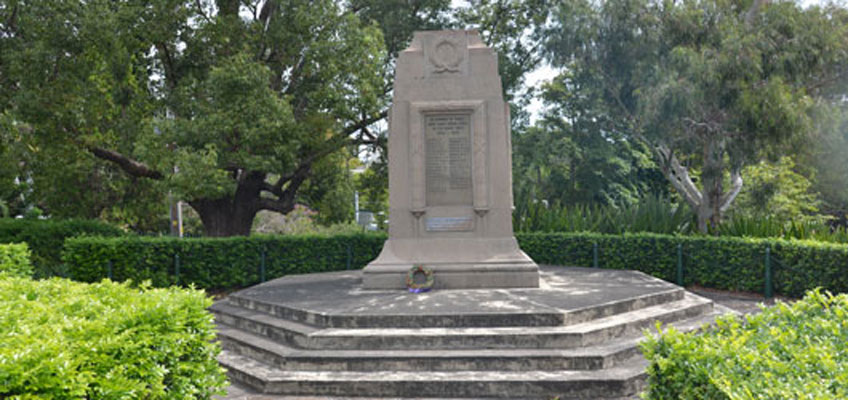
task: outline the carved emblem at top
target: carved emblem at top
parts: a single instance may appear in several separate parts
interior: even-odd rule
[[[431,52],[429,52],[429,59],[435,68],[433,72],[437,73],[454,72],[460,72],[460,65],[464,58],[464,53],[460,48],[459,43],[455,40],[448,37],[438,39],[434,44]]]

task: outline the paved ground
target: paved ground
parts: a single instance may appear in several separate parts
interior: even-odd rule
[[[760,312],[762,305],[769,306],[774,304],[775,299],[766,300],[762,295],[747,293],[732,292],[706,288],[698,287],[689,287],[689,291],[712,300],[716,303],[724,306],[744,314],[751,314]],[[779,299],[785,301],[787,299]]]
[[[689,291],[710,299],[719,304],[744,314],[756,313],[761,311],[760,305],[764,303],[765,299],[759,295],[747,293],[730,292],[698,287],[690,287]],[[237,385],[233,385],[228,388],[228,394],[217,399],[222,400],[311,400],[314,398],[306,397],[273,396],[258,394],[247,388]],[[308,308],[321,309],[329,305],[323,301],[327,299],[311,297],[322,293],[326,295],[327,291],[313,290],[318,288],[308,288],[309,290],[291,291],[290,295],[299,297],[304,304],[309,304]],[[268,292],[287,293],[267,284],[251,288],[260,292],[266,296]],[[353,302],[357,305],[351,307],[348,311],[354,313],[362,310],[362,308],[371,302]],[[458,311],[467,311],[462,309],[473,305],[476,301],[463,302]],[[355,289],[351,286],[350,301],[357,297]],[[535,308],[529,304],[510,304],[510,306],[521,306]],[[534,307],[548,308],[549,305],[536,303]],[[331,400],[348,400],[347,398],[335,398]],[[415,304],[414,308],[419,308],[422,304]],[[281,302],[289,299],[280,298]],[[634,290],[632,286],[626,291]],[[588,292],[586,297],[592,297]],[[330,400],[325,397],[320,400]],[[603,272],[595,270],[597,274]],[[767,304],[774,304],[770,300]],[[338,291],[333,296],[338,296]],[[282,294],[280,296],[289,297]],[[443,301],[448,299],[438,299]]]
[[[362,290],[361,271],[346,271],[290,276],[261,284],[232,294],[244,299],[253,299],[268,304],[279,304],[289,308],[321,315],[328,315],[351,319],[381,317],[379,321],[389,321],[393,317],[451,317],[472,315],[561,314],[595,305],[677,290],[677,286],[637,271],[628,271],[573,267],[569,268],[540,266],[540,288],[494,289],[437,290],[431,292],[416,294],[401,290]],[[386,326],[398,326],[387,322]]]

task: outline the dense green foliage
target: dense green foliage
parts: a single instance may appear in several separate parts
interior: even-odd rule
[[[58,278],[40,281],[24,278],[0,277],[0,397],[28,399],[211,399],[226,383],[223,372],[215,358],[220,349],[213,341],[215,337],[213,317],[206,309],[212,301],[201,291],[172,288],[167,289],[131,288],[128,283],[120,284],[108,281],[92,284],[86,284]]]
[[[28,246],[24,243],[18,244],[0,244],[0,275],[4,274],[19,277],[31,277],[33,273]]]
[[[593,247],[598,246],[598,267],[614,269],[635,269],[669,281],[676,282],[677,250],[680,245],[685,285],[699,284],[706,287],[763,293],[765,282],[765,249],[770,247],[775,293],[796,297],[815,287],[822,287],[835,292],[848,292],[848,245],[810,241],[700,236],[675,236],[645,233],[617,235],[589,233],[527,233],[517,235],[521,248],[539,264],[592,266],[594,262]]]
[[[740,192],[733,214],[740,214],[764,218],[768,217],[786,221],[819,222],[823,219],[818,213],[821,202],[817,197],[816,193],[811,190],[812,182],[797,171],[797,167],[792,157],[783,157],[774,163],[763,161],[746,167],[743,171],[747,183]]]
[[[286,213],[294,206],[299,189],[326,157],[353,143],[351,134],[382,118],[386,90],[383,39],[377,27],[362,21],[337,1],[266,2],[158,0],[142,5],[130,2],[45,0],[31,3],[12,1],[0,8],[0,136],[23,138],[19,157],[26,161],[18,178],[32,177],[39,196],[55,193],[51,214],[72,213],[108,206],[111,191],[122,195],[135,188],[150,187],[150,192],[140,191],[146,205],[164,205],[162,195],[169,191],[198,211],[208,235],[248,234],[254,214],[261,209]]]
[[[64,275],[64,271],[61,265],[61,252],[66,238],[83,235],[92,236],[121,236],[126,233],[119,228],[105,223],[93,220],[49,220],[27,219],[0,219],[0,243],[27,243],[32,253],[31,261],[34,265],[36,277],[43,277],[59,275]]]
[[[698,230],[706,233],[708,225],[717,226],[744,183],[743,168],[758,161],[790,153],[821,125],[823,110],[844,108],[843,98],[848,81],[844,66],[848,65],[848,11],[840,6],[806,7],[790,1],[686,1],[612,0],[606,1],[576,0],[557,3],[543,37],[548,59],[561,73],[544,89],[548,110],[541,128],[564,132],[546,136],[599,142],[598,151],[587,150],[591,157],[584,156],[579,148],[562,152],[560,165],[570,166],[570,175],[585,173],[600,176],[600,180],[573,179],[575,185],[600,185],[595,193],[609,197],[609,192],[628,194],[645,182],[627,182],[644,164],[639,154],[652,153],[654,164],[698,216]],[[559,148],[562,140],[543,144]],[[624,163],[627,168],[614,169],[616,163]]]
[[[652,400],[678,399],[685,400],[800,399],[848,399],[848,374],[845,369],[848,357],[848,294],[834,295],[819,291],[809,291],[802,300],[791,304],[779,302],[773,307],[765,308],[762,313],[741,318],[732,315],[719,318],[716,326],[702,333],[680,333],[672,327],[657,336],[651,335],[642,344],[643,353],[651,363],[647,370],[649,378],[645,398]]]
[[[506,96],[520,89],[524,74],[538,62],[537,43],[528,40],[526,26],[545,21],[545,0],[499,1],[475,0],[457,8],[448,0],[258,1],[210,0],[156,0],[140,5],[132,2],[47,0],[28,2],[12,0],[0,6],[0,162],[0,203],[17,215],[21,206],[11,202],[28,189],[28,204],[38,204],[49,216],[101,218],[140,230],[162,231],[169,196],[189,202],[200,216],[207,236],[246,235],[258,210],[287,213],[298,203],[320,211],[322,223],[350,220],[351,181],[340,158],[385,145],[384,121],[391,92],[395,55],[407,45],[415,30],[478,27],[485,41],[498,49]]]
[[[513,227],[518,232],[591,232],[613,234],[646,232],[665,234],[697,234],[694,219],[686,204],[677,203],[668,198],[648,195],[634,203],[618,205],[586,205],[582,204],[564,205],[556,202],[552,204],[530,199],[517,203],[513,215]],[[839,243],[848,243],[848,230],[840,225],[833,226],[821,217],[807,216],[807,218],[780,218],[786,216],[777,211],[774,216],[757,212],[753,215],[742,212],[736,212],[726,217],[723,223],[716,228],[711,228],[708,233],[719,236],[773,238],[812,240]]]
[[[677,280],[678,245],[681,251],[685,285],[697,284],[713,288],[763,292],[765,283],[765,250],[770,249],[775,293],[798,297],[809,289],[820,286],[835,292],[848,292],[848,245],[794,240],[659,235],[647,233],[616,235],[592,233],[518,233],[517,238],[522,249],[539,264],[579,266],[594,266],[594,247],[597,246],[598,267],[614,269],[636,269],[672,282]],[[350,235],[259,236],[218,239],[189,239],[134,237],[108,238],[81,237],[67,240],[63,256],[72,278],[83,281],[96,281],[111,275],[114,279],[151,280],[155,286],[191,283],[203,288],[226,288],[247,286],[259,282],[262,276],[262,254],[265,254],[264,278],[270,279],[284,275],[361,268],[377,256],[386,238],[385,234],[354,234]]]
[[[832,226],[827,223],[814,220],[782,220],[769,216],[754,216],[734,215],[728,219],[712,233],[724,236],[775,238],[810,240],[848,244],[848,228],[841,226]]]
[[[150,280],[154,286],[166,286],[179,283],[212,289],[242,287],[260,282],[262,273],[262,257],[265,253],[265,278],[269,279],[285,275],[361,268],[377,256],[386,237],[378,234],[356,234],[327,236],[310,235],[298,236],[273,236],[255,235],[250,237],[179,239],[169,237],[75,238],[66,241],[63,259],[67,265],[70,277],[77,280],[91,282],[110,276],[110,261],[112,279],[122,281],[128,279],[135,281]]]
[[[529,199],[517,204],[513,214],[513,226],[516,231],[529,232],[591,232],[617,234],[628,232],[647,232],[671,234],[687,233],[692,230],[692,223],[691,213],[685,204],[674,204],[669,199],[658,196],[645,196],[636,202],[617,206],[613,205],[598,206],[578,204],[574,205],[547,204]]]

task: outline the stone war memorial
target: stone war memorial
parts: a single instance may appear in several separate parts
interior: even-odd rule
[[[512,183],[509,108],[503,99],[496,54],[482,43],[477,33],[462,31],[417,33],[410,48],[401,53],[398,59],[390,121],[389,150],[389,237],[380,256],[364,269],[364,287],[370,289],[403,289],[408,270],[419,263],[433,271],[435,288],[487,288],[538,287],[538,267],[518,246],[512,230]]]
[[[496,53],[482,43],[476,30],[417,32],[409,48],[401,52],[397,64],[389,136],[390,234],[380,255],[362,270],[287,276],[236,292],[213,305],[223,351],[219,358],[233,383],[257,393],[255,399],[421,398],[528,399],[637,399],[644,385],[646,362],[637,349],[645,329],[652,329],[658,321],[683,331],[696,330],[728,310],[672,284],[639,272],[560,266],[537,266],[518,246],[512,231],[511,157],[508,107],[503,100]]]

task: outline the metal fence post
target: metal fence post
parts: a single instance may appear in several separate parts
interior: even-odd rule
[[[677,283],[680,286],[684,286],[683,265],[683,261],[682,244],[678,242],[677,251],[677,267],[676,271]]]
[[[352,266],[352,248],[350,244],[351,243],[347,243],[346,252],[346,270],[350,270]]]
[[[266,249],[264,245],[263,244],[261,252],[260,269],[260,282],[265,282],[266,278]]]
[[[175,284],[179,285],[180,279],[180,258],[178,253],[175,253],[174,256],[175,279]]]
[[[110,260],[108,262],[108,277],[110,280],[114,280],[113,275],[113,262],[114,261]]]
[[[771,258],[771,251],[770,246],[767,246],[765,250],[765,283],[764,294],[766,299],[771,299],[773,296],[773,290]]]
[[[599,263],[598,258],[599,258],[598,253],[598,246],[597,242],[593,242],[593,265],[594,269],[599,267]]]

